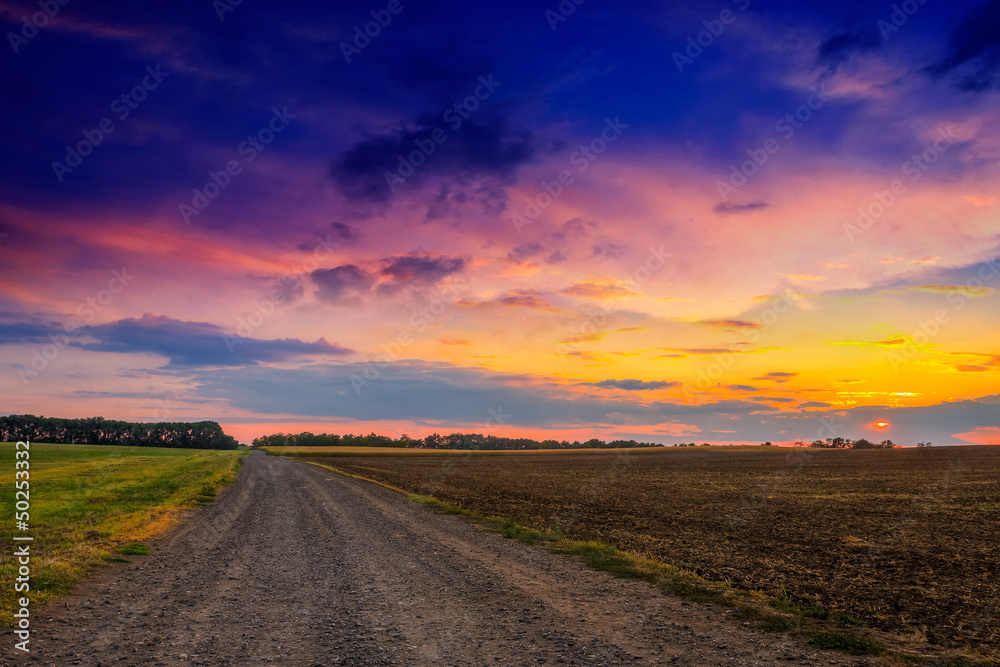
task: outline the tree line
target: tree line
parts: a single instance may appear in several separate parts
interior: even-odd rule
[[[852,449],[890,449],[898,446],[889,439],[876,443],[863,438],[854,440],[837,437],[824,440],[816,440],[809,444],[809,447],[815,448]],[[930,443],[920,443],[919,446],[930,446]],[[799,446],[803,446],[806,444],[798,442],[795,444]]]
[[[392,447],[422,449],[506,450],[551,449],[612,449],[662,446],[654,443],[620,440],[606,441],[594,438],[584,442],[577,441],[539,440],[527,438],[514,438],[474,433],[454,433],[447,435],[433,433],[424,438],[413,438],[406,434],[398,438],[372,433],[368,435],[334,434],[304,432],[299,434],[281,433],[257,437],[253,441],[253,447],[278,446],[343,446],[366,447]]]
[[[113,420],[96,417],[77,419],[49,418],[31,415],[11,415],[0,418],[0,442],[27,441],[52,443],[215,449],[238,449],[239,443],[235,438],[224,433],[220,425],[215,421],[187,422],[162,422],[142,423]]]

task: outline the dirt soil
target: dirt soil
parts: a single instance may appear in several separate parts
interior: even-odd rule
[[[509,516],[535,528],[562,529],[575,539],[604,541],[742,589],[763,591],[777,597],[790,596],[805,605],[847,612],[880,631],[899,636],[901,644],[928,642],[929,652],[967,649],[1000,659],[1000,513],[1000,446],[970,446],[888,450],[842,450],[735,447],[652,448],[648,450],[552,452],[483,455],[470,453],[441,456],[337,456],[309,454],[310,448],[300,448],[303,458],[493,516]]]
[[[412,503],[388,489],[306,464],[256,452],[247,459],[237,482],[210,504],[193,511],[182,528],[154,545],[150,556],[133,556],[133,564],[113,564],[87,578],[73,594],[35,612],[30,656],[14,651],[9,635],[2,664],[81,665],[482,665],[868,665],[878,661],[817,650],[798,638],[760,632],[729,619],[727,610],[666,597],[642,582],[623,580],[589,569],[573,559],[529,547],[482,530],[461,519]]]

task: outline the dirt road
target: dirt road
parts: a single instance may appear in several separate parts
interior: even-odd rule
[[[760,633],[728,619],[725,611],[664,596],[641,582],[619,580],[587,568],[571,559],[524,546],[408,501],[390,490],[313,466],[256,453],[247,459],[237,482],[211,504],[195,511],[182,529],[155,545],[152,555],[96,572],[71,596],[40,610],[33,625],[32,654],[13,656],[9,636],[4,661],[44,665],[417,665],[793,665],[864,665],[867,660],[821,651],[782,635]]]

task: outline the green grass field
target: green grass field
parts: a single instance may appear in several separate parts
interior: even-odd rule
[[[13,591],[17,568],[13,560],[13,535],[31,535],[31,590],[29,597],[34,605],[66,591],[91,568],[106,561],[120,562],[122,553],[143,553],[132,545],[162,534],[178,522],[181,509],[207,501],[234,479],[246,450],[217,450],[48,444],[30,443],[30,531],[24,532],[15,528],[15,444],[0,442],[0,493],[4,520],[0,528],[0,551],[4,556],[0,572],[0,623],[11,623],[15,598],[24,595]]]

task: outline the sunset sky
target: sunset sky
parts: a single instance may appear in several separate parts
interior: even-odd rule
[[[0,1],[0,124],[6,137],[0,171],[0,366],[3,413],[157,421],[216,420],[242,441],[277,431],[427,433],[460,431],[575,439],[624,437],[656,442],[785,442],[837,436],[941,444],[1000,442],[1000,2],[573,1],[480,3],[398,0],[355,2],[72,2],[58,4]]]

